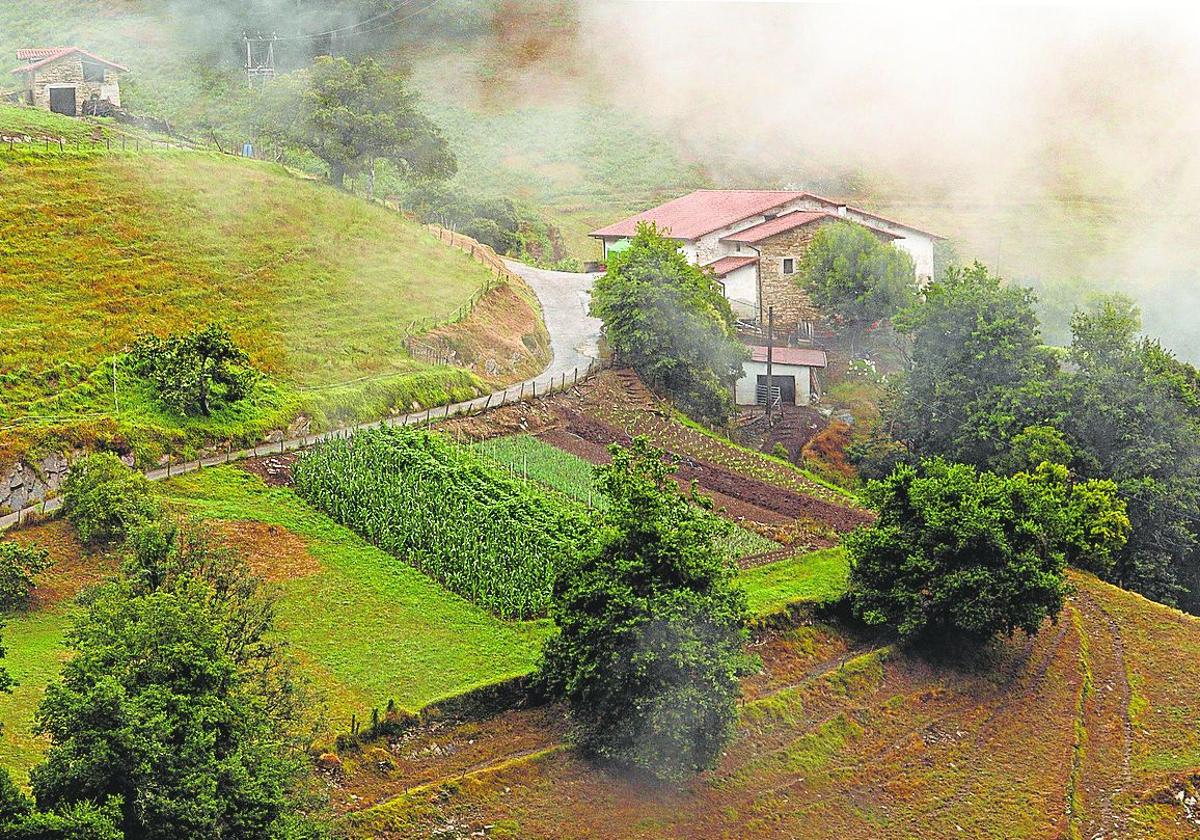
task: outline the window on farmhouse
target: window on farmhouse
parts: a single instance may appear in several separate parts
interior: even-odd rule
[[[93,62],[84,61],[82,64],[84,81],[91,83],[103,83],[105,78],[105,70],[103,65]]]
[[[794,273],[795,268],[794,264],[795,264],[794,258],[784,258],[782,270],[784,275],[789,275]]]

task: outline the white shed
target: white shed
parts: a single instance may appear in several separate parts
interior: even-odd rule
[[[772,384],[782,404],[808,406],[819,393],[815,372],[827,368],[827,358],[824,350],[805,348],[777,347],[772,350]],[[751,348],[751,359],[743,364],[743,376],[735,384],[735,403],[740,406],[763,405],[767,400],[767,347],[755,346]]]

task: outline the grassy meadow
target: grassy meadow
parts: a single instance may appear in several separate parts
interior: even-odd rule
[[[138,453],[155,457],[169,445],[185,449],[204,440],[252,438],[305,414],[317,425],[378,417],[392,410],[474,396],[484,384],[469,371],[430,366],[409,356],[403,339],[432,321],[444,321],[492,277],[487,270],[398,214],[267,164],[200,152],[61,154],[19,150],[0,154],[0,291],[0,453],[30,448],[38,439],[38,427],[68,425],[83,439],[125,439]],[[249,400],[188,422],[164,410],[138,381],[111,360],[145,331],[167,334],[210,323],[224,322],[267,378]],[[0,108],[0,130],[8,116],[25,108]]]

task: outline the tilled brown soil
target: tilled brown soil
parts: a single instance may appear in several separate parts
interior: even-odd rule
[[[679,463],[676,479],[686,484],[695,481],[733,516],[738,516],[737,506],[748,505],[754,510],[747,510],[743,517],[766,522],[778,522],[799,519],[808,519],[825,525],[838,533],[845,533],[871,520],[867,512],[828,502],[812,496],[806,496],[751,477],[744,476],[722,467],[687,456],[676,456]],[[594,453],[597,448],[607,457],[606,446],[613,442],[628,446],[631,437],[625,432],[579,412],[564,409],[559,412],[565,422],[561,432],[543,434],[542,438],[555,445],[561,442],[574,448],[569,450],[596,463],[602,463]],[[582,446],[571,441],[570,436],[593,446]],[[734,505],[724,504],[721,499],[730,500]],[[769,518],[762,518],[763,511],[769,512]]]

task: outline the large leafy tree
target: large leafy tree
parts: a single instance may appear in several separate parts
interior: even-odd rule
[[[641,770],[663,780],[678,781],[714,765],[730,736],[736,716],[737,670],[744,638],[745,595],[733,586],[734,570],[714,541],[728,524],[711,515],[678,488],[661,453],[639,437],[628,450],[613,446],[613,463],[598,470],[598,484],[611,501],[593,538],[581,555],[564,564],[555,585],[551,610],[558,632],[546,645],[541,675],[549,690],[568,699],[579,745],[591,756]]]
[[[732,410],[731,386],[739,376],[748,351],[736,339],[732,309],[710,276],[689,262],[674,242],[651,224],[641,224],[627,249],[610,255],[606,274],[597,279],[591,297],[591,313],[603,321],[605,337],[620,359],[631,365],[651,387],[671,397],[692,416],[716,422],[727,420]]]
[[[121,577],[91,594],[66,637],[73,655],[63,668],[61,681],[50,685],[37,713],[37,730],[52,740],[46,761],[32,770],[31,781],[39,809],[56,812],[87,805],[115,809],[124,838],[275,838],[304,836],[307,831],[292,795],[293,784],[303,768],[299,694],[288,659],[272,636],[273,606],[239,557],[208,542],[201,532],[163,522],[138,530],[131,538],[132,552]]]
[[[865,226],[844,222],[837,222],[820,227],[800,261],[797,283],[809,293],[814,302],[846,327],[854,352],[860,349],[863,334],[871,324],[891,317],[914,302],[916,294],[915,270],[911,257],[903,251],[881,240]]]
[[[215,400],[222,399],[227,402],[236,402],[247,395],[257,378],[256,372],[250,368],[248,356],[235,342],[227,328],[218,324],[210,324],[200,330],[161,338],[152,334],[141,337],[133,347],[130,356],[134,369],[153,384],[163,402],[180,413],[208,416]]]
[[[978,642],[1019,630],[1034,633],[1045,619],[1058,615],[1068,588],[1064,570],[1069,557],[1096,552],[1111,555],[1122,543],[1129,527],[1122,506],[1107,486],[1090,485],[1077,494],[1066,482],[1066,470],[1050,468],[1037,474],[1022,473],[1009,477],[935,459],[918,466],[902,465],[888,478],[868,485],[867,496],[879,512],[879,521],[844,538],[852,563],[849,598],[852,611],[868,624],[889,626],[905,639],[962,639]]]
[[[920,457],[938,456],[980,467],[992,467],[1007,454],[1010,441],[1028,427],[1045,423],[1062,413],[1055,384],[1059,364],[1051,351],[1041,345],[1032,294],[1027,289],[1003,284],[978,263],[969,268],[953,267],[926,289],[925,300],[897,316],[895,326],[912,338],[912,367],[903,379],[889,408],[892,429]]]
[[[343,58],[321,57],[310,70],[296,77],[301,86],[294,139],[328,165],[330,182],[341,187],[346,178],[369,171],[376,159],[388,160],[404,177],[441,179],[453,175],[456,170],[455,158],[440,130],[418,107],[419,96],[407,88],[403,77],[391,72],[369,57],[353,63]]]
[[[1071,367],[1065,390],[1068,410],[1059,422],[1079,451],[1080,471],[1115,481],[1128,506],[1134,532],[1118,558],[1111,578],[1152,598],[1170,603],[1180,601],[1194,609],[1200,605],[1200,590],[1196,590],[1200,517],[1200,382],[1196,369],[1179,361],[1154,341],[1139,337],[1141,326],[1139,312],[1126,298],[1109,297],[1072,317]]]

